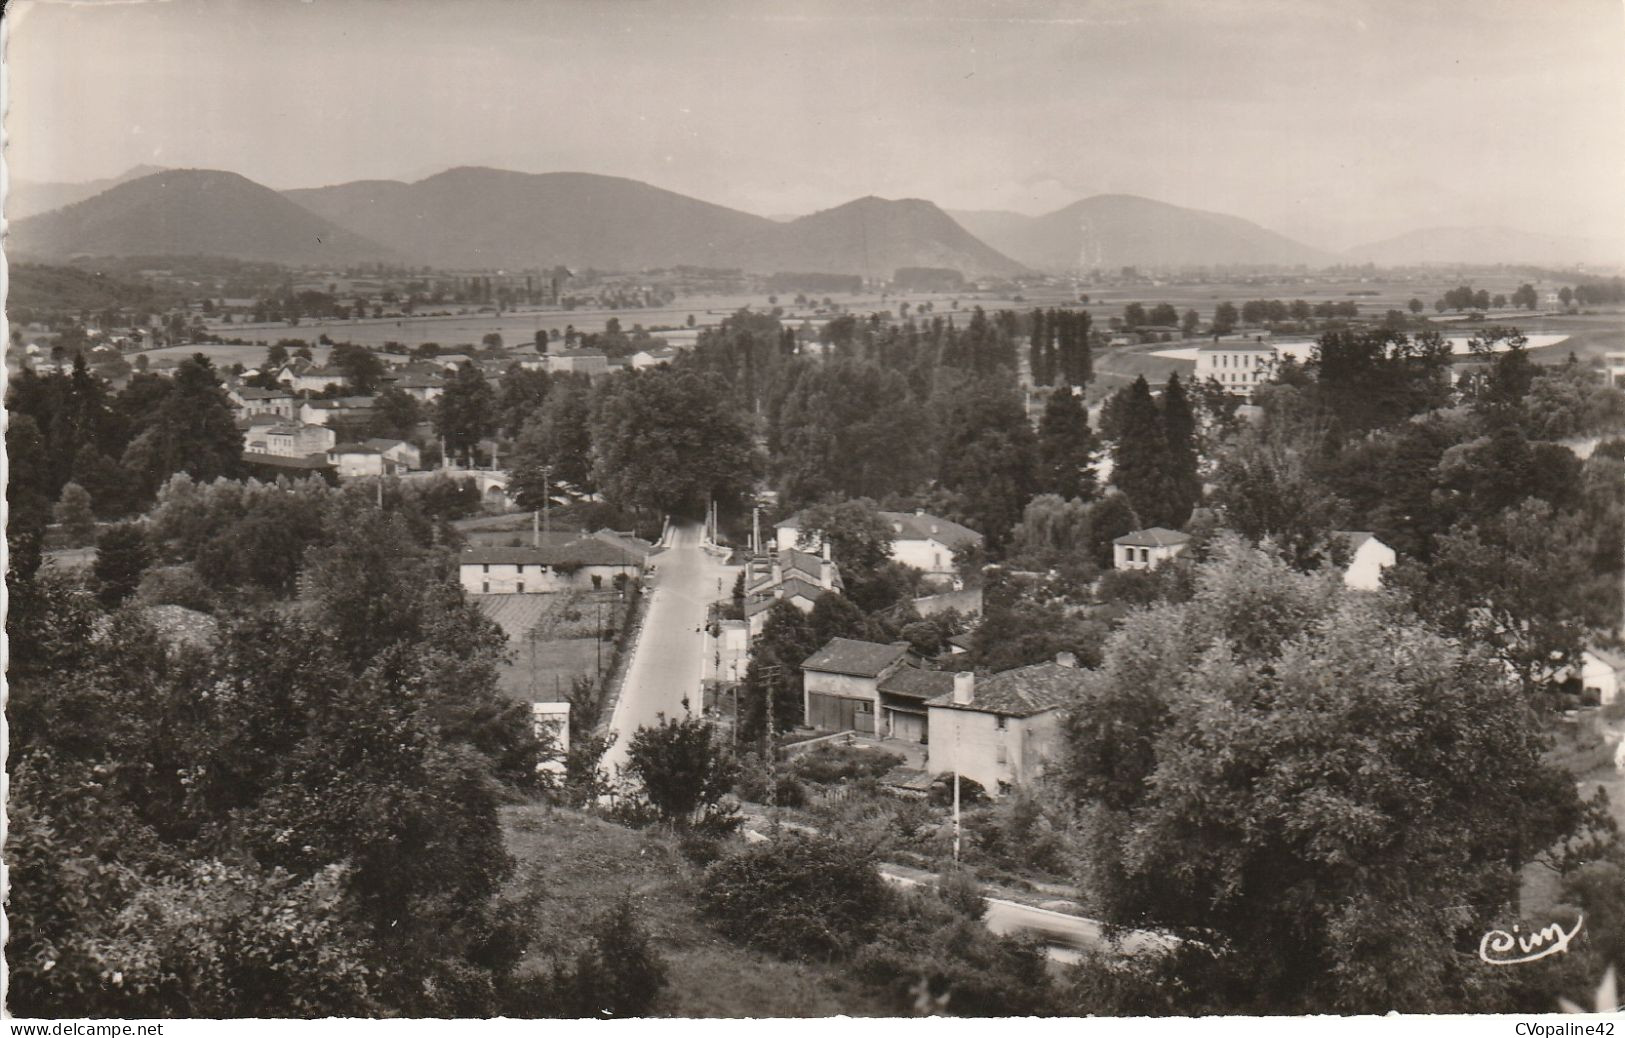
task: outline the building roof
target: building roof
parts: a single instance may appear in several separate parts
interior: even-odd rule
[[[243,386],[234,388],[235,393],[242,399],[246,401],[279,398],[291,398],[293,394],[289,390],[281,389],[274,390]]]
[[[331,467],[324,453],[316,453],[300,457],[292,457],[255,452],[245,450],[241,456],[245,463],[306,471],[330,469]]]
[[[467,549],[459,558],[459,565],[508,565],[587,566],[640,566],[642,557],[610,543],[588,536],[563,545],[522,546],[518,547],[488,546]]]
[[[1050,661],[1009,670],[985,678],[979,677],[974,686],[972,700],[969,704],[954,703],[952,690],[928,701],[927,706],[973,711],[1019,717],[1031,716],[1076,701],[1086,680],[1085,672]]]
[[[360,443],[346,443],[336,445],[328,449],[328,455],[358,454],[363,455],[374,455],[382,453],[379,449]]]
[[[376,399],[371,396],[351,396],[346,397],[306,400],[305,405],[321,410],[364,409],[373,407]]]
[[[1133,532],[1114,539],[1114,545],[1141,547],[1167,547],[1186,544],[1192,539],[1189,534],[1160,527],[1154,527]]]
[[[907,656],[909,652],[907,645],[882,644],[838,637],[833,639],[802,663],[803,671],[817,671],[863,677],[875,677]]]
[[[366,446],[374,448],[381,452],[400,446],[416,447],[408,441],[388,438],[369,438],[362,442]]]
[[[902,667],[895,670],[880,681],[877,687],[880,692],[925,700],[941,695],[951,694],[954,683],[953,672],[924,670],[914,667]]]
[[[1351,551],[1357,551],[1366,541],[1374,539],[1374,533],[1363,531],[1332,531],[1332,537],[1342,540]]]
[[[552,357],[573,359],[578,358],[586,359],[597,358],[607,358],[608,354],[601,350],[590,348],[570,348],[549,353]]]
[[[983,535],[965,526],[920,510],[913,512],[882,511],[877,514],[892,527],[894,540],[935,540],[947,546],[956,548],[965,543],[983,543]],[[776,529],[800,529],[800,515],[784,519],[776,525]]]

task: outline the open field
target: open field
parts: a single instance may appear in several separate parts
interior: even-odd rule
[[[697,914],[691,893],[693,869],[677,852],[671,839],[654,830],[638,832],[577,813],[538,805],[522,805],[502,809],[506,845],[518,864],[517,884],[535,883],[548,893],[535,917],[537,940],[526,965],[546,967],[549,952],[568,953],[593,920],[624,895],[632,898],[640,920],[669,970],[667,985],[653,1011],[655,1015],[685,1017],[802,1017],[890,1015],[894,1010],[838,967],[788,963],[737,945],[716,934]]]
[[[482,611],[499,624],[507,635],[513,658],[498,676],[503,693],[519,700],[560,701],[576,676],[596,676],[600,662],[607,666],[613,645],[606,641],[601,649],[595,632],[600,604],[607,622],[618,614],[608,604],[617,600],[613,592],[473,596]]]

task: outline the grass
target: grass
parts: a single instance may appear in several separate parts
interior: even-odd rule
[[[548,892],[535,917],[537,939],[526,964],[544,968],[550,951],[564,952],[584,931],[591,920],[624,894],[633,897],[641,920],[668,969],[668,983],[653,1011],[658,1016],[711,1018],[869,1016],[890,1015],[889,1007],[841,967],[783,962],[720,937],[698,914],[692,892],[697,873],[677,851],[674,840],[660,831],[633,831],[584,814],[537,804],[502,809],[507,848],[519,864],[515,884]]]
[[[596,676],[601,653],[592,634],[597,618],[594,601],[614,602],[614,592],[473,596],[484,613],[498,623],[508,636],[514,657],[498,677],[503,693],[517,699],[560,700],[576,676]],[[606,623],[613,623],[620,613],[607,604],[604,610]],[[611,645],[606,642],[602,649],[602,663],[607,669],[611,656]],[[562,614],[570,607],[579,615],[572,621]],[[540,632],[534,646],[527,636],[534,631]]]

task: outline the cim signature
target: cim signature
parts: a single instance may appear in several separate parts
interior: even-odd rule
[[[1493,930],[1484,935],[1479,945],[1479,956],[1482,961],[1494,965],[1509,965],[1532,962],[1554,954],[1566,952],[1570,942],[1579,932],[1583,924],[1583,916],[1577,918],[1572,930],[1565,932],[1560,924],[1554,922],[1537,931],[1526,934],[1519,934],[1520,927],[1515,925],[1512,932]]]

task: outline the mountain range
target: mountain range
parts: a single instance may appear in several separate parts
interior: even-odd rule
[[[1574,263],[1611,264],[1621,261],[1620,250],[1600,241],[1584,238],[1534,233],[1498,226],[1470,226],[1421,229],[1351,249],[1348,254],[1359,262],[1370,262],[1380,266],[1403,264],[1531,264],[1541,266],[1562,266]]]
[[[1339,261],[1335,256],[1293,240],[1238,217],[1181,207],[1133,195],[1110,194],[1093,196],[1042,216],[1030,217],[1007,211],[953,213],[968,229],[995,248],[1036,269],[1059,270],[1111,269],[1127,266],[1159,268],[1185,266],[1323,266]]]
[[[279,192],[226,171],[136,168],[117,177],[77,184],[17,184],[6,201],[10,251],[27,259],[60,260],[79,255],[216,255],[294,265],[339,266],[371,261],[462,269],[536,268],[555,264],[625,270],[693,265],[771,273],[787,271],[850,274],[879,279],[904,266],[951,267],[972,278],[1121,267],[1322,266],[1341,262],[1412,263],[1597,262],[1610,258],[1597,243],[1490,228],[1442,228],[1415,232],[1339,255],[1314,248],[1243,219],[1124,194],[1095,195],[1039,217],[1004,211],[945,211],[927,200],[867,197],[809,215],[762,217],[624,178],[573,172],[535,174],[462,166],[414,182],[374,180]]]

